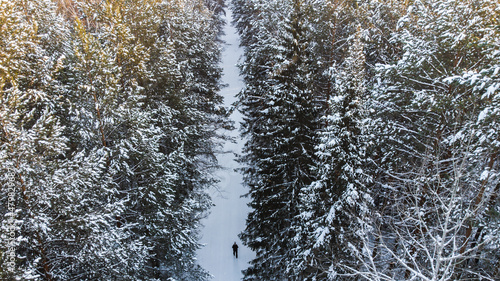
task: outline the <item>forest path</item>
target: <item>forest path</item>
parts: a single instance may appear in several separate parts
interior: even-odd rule
[[[202,222],[204,226],[200,243],[207,245],[197,252],[199,264],[213,276],[213,281],[234,281],[241,280],[243,276],[242,271],[248,267],[248,262],[254,258],[255,254],[241,243],[238,237],[239,233],[244,230],[246,217],[250,209],[247,205],[249,199],[240,197],[248,191],[242,184],[242,175],[234,171],[240,165],[236,162],[234,153],[226,153],[218,156],[219,163],[225,168],[217,173],[217,177],[221,180],[218,186],[219,190],[210,191],[215,206],[211,210],[211,214]],[[229,85],[220,92],[225,100],[225,106],[229,107],[236,99],[235,95],[242,89],[243,83],[239,77],[238,60],[242,56],[242,51],[239,47],[239,37],[236,30],[231,24],[231,9],[226,9],[226,25],[224,29],[225,34],[222,39],[226,42],[222,55],[222,62],[223,72],[222,83]],[[236,139],[236,143],[226,142],[224,146],[224,151],[232,151],[240,154],[244,141],[240,139],[238,129],[243,116],[237,111],[230,116],[238,128],[230,133]],[[239,246],[239,259],[233,258],[231,246],[235,241]]]

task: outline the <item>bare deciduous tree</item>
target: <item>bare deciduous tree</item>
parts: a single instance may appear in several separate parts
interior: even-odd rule
[[[499,182],[498,175],[478,172],[480,168],[473,165],[477,161],[470,161],[474,156],[467,152],[457,153],[451,159],[439,160],[428,159],[414,179],[408,181],[395,192],[399,197],[394,199],[390,207],[377,213],[374,220],[373,228],[367,231],[368,235],[363,235],[363,249],[353,249],[362,265],[358,268],[350,268],[352,274],[367,280],[498,280],[494,269],[499,260],[494,251],[498,252],[498,241],[500,237],[499,225],[500,219],[494,215],[498,210],[498,206],[495,202]]]

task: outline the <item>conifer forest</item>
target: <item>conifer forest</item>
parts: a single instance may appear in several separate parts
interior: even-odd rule
[[[241,143],[242,153],[235,153],[250,209],[238,239],[255,254],[241,274],[243,281],[324,281],[343,280],[390,281],[500,280],[500,0],[141,0],[0,0],[0,280],[96,280],[237,281],[217,278],[197,261],[203,222],[214,205],[210,190],[216,189],[220,180],[215,174],[227,164],[217,160],[226,142]],[[222,61],[225,25],[236,27],[242,52],[238,65],[243,88],[233,93],[237,102],[225,104]],[[243,119],[235,121],[231,116],[238,111]],[[238,138],[227,134],[238,131]]]

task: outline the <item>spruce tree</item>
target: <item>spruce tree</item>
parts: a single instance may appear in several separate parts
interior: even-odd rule
[[[351,266],[356,262],[351,249],[360,245],[358,236],[367,229],[366,221],[371,200],[367,187],[370,181],[366,151],[369,140],[366,129],[363,124],[365,116],[364,108],[366,100],[365,83],[365,65],[363,45],[361,41],[361,30],[358,25],[358,31],[353,34],[353,39],[344,62],[332,69],[333,96],[329,100],[329,111],[325,119],[327,126],[321,134],[321,142],[317,147],[318,159],[316,165],[317,180],[301,190],[302,204],[298,236],[298,240],[304,241],[299,250],[295,262],[296,268],[300,271],[300,280],[327,280],[337,274],[345,271],[344,265]]]
[[[435,196],[442,196],[442,204],[456,199],[451,191],[460,183],[459,193],[462,206],[456,215],[469,221],[467,204],[476,204],[484,200],[481,190],[490,190],[495,195],[495,182],[481,180],[481,174],[495,157],[494,153],[487,156],[476,151],[471,155],[471,143],[476,143],[474,130],[468,124],[475,123],[482,107],[478,93],[467,83],[456,83],[457,79],[472,67],[480,69],[485,66],[485,58],[491,55],[491,45],[478,43],[487,41],[494,24],[486,14],[498,10],[487,1],[464,5],[451,1],[424,1],[401,5],[404,12],[391,36],[391,44],[400,49],[399,54],[393,62],[379,66],[375,69],[378,79],[372,90],[372,104],[377,114],[375,119],[377,142],[374,158],[379,166],[377,201],[380,219],[376,226],[377,232],[375,244],[392,239],[402,230],[397,227],[404,225],[407,236],[397,236],[401,244],[385,244],[395,253],[402,253],[397,258],[405,259],[404,255],[411,256],[415,263],[403,264],[399,262],[388,267],[383,266],[387,259],[387,252],[374,246],[364,258],[380,262],[380,274],[408,279],[418,276],[417,271],[424,272],[427,278],[440,278],[444,275],[459,279],[466,275],[470,277],[483,273],[481,258],[476,259],[476,269],[463,273],[459,267],[452,268],[453,275],[433,272],[429,264],[441,263],[440,259],[425,254],[422,245],[433,245],[437,247],[441,244],[431,238],[433,231],[422,230],[422,225],[410,215],[401,217],[410,208],[418,209],[426,229],[440,229],[443,219],[438,216],[447,208],[435,203]],[[446,244],[450,260],[457,257],[452,251],[471,247],[485,241],[481,228],[461,227],[454,237],[463,242]],[[467,183],[478,187],[475,191],[461,181],[463,177],[468,177]],[[465,165],[467,173],[457,167],[458,163]],[[483,218],[483,210],[476,213],[479,218]],[[492,255],[474,252],[481,257]],[[495,247],[488,242],[490,249]],[[466,241],[464,246],[457,246]]]
[[[50,1],[29,2],[11,1],[2,1],[0,25],[2,32],[0,39],[2,47],[0,58],[0,87],[2,130],[1,136],[2,202],[2,218],[6,214],[7,198],[14,194],[15,219],[14,240],[15,257],[14,272],[8,272],[6,265],[6,245],[2,243],[2,278],[7,280],[40,278],[51,279],[55,273],[51,265],[58,262],[53,259],[54,251],[53,247],[57,240],[53,229],[57,222],[59,209],[55,206],[59,200],[61,193],[59,174],[65,174],[64,162],[60,158],[66,147],[66,140],[62,133],[64,128],[55,112],[62,100],[58,93],[60,86],[55,78],[60,70],[62,57],[60,46],[65,34],[64,26],[55,13],[55,8]],[[10,221],[2,219],[2,242],[7,242],[4,238],[10,235],[10,230],[5,228]],[[3,189],[8,180],[15,186],[12,190]],[[14,176],[10,179],[4,177],[9,173]]]
[[[0,81],[2,130],[1,157],[2,171],[13,171],[16,188],[16,255],[15,273],[8,273],[4,262],[1,268],[2,278],[17,277],[24,279],[59,280],[156,280],[165,279],[188,280],[205,280],[208,274],[195,263],[199,223],[211,204],[205,189],[215,183],[211,173],[218,166],[215,156],[221,137],[219,128],[231,128],[222,100],[218,94],[221,71],[218,66],[220,51],[218,39],[220,28],[218,5],[196,1],[167,2],[159,1],[57,1],[41,1],[1,2],[2,45],[10,47],[1,50],[1,70]],[[2,237],[9,235],[9,221],[2,217]],[[2,238],[2,260],[6,262],[7,245]],[[2,202],[8,199],[8,191],[2,188]],[[2,215],[11,216],[2,203]],[[2,177],[2,184],[13,179]]]
[[[313,179],[311,169],[318,122],[317,113],[320,108],[312,80],[311,57],[308,41],[309,32],[307,23],[310,10],[309,4],[301,1],[291,1],[285,6],[279,3],[286,14],[278,26],[270,25],[276,3],[267,3],[261,6],[259,17],[271,20],[260,24],[263,28],[248,36],[267,40],[250,46],[245,53],[246,62],[242,68],[244,72],[247,86],[241,94],[241,111],[245,116],[244,133],[249,139],[245,146],[245,156],[241,159],[249,166],[244,170],[246,183],[250,188],[251,206],[254,210],[248,216],[246,229],[241,235],[244,243],[257,252],[257,258],[252,261],[252,265],[245,273],[245,280],[281,280],[287,278],[286,265],[292,258],[291,251],[294,247],[294,227],[299,204],[299,192],[302,187],[310,184]],[[274,55],[275,60],[268,60],[267,53]]]
[[[204,190],[214,182],[209,172],[217,166],[213,156],[216,150],[217,128],[226,125],[224,109],[220,107],[221,99],[216,92],[219,86],[220,71],[215,66],[218,60],[217,32],[209,11],[197,2],[176,3],[159,3],[152,1],[133,2],[108,2],[104,9],[92,3],[83,3],[87,19],[93,15],[94,21],[87,21],[85,30],[101,41],[94,41],[101,60],[108,57],[113,68],[88,77],[109,84],[101,95],[102,105],[98,125],[102,144],[109,152],[106,170],[112,173],[112,184],[116,190],[117,198],[124,206],[123,212],[114,216],[118,229],[132,234],[127,241],[137,243],[146,253],[138,252],[129,256],[140,258],[144,266],[127,266],[134,275],[143,278],[175,278],[181,280],[205,279],[206,274],[195,264],[194,253],[199,246],[197,242],[197,231],[201,217],[208,207],[210,202]]]

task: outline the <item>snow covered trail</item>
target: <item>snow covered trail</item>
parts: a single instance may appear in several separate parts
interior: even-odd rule
[[[244,229],[246,217],[250,209],[247,205],[249,199],[239,197],[247,192],[246,188],[242,184],[242,176],[233,170],[239,166],[233,153],[227,153],[218,156],[219,163],[226,168],[216,173],[220,179],[219,190],[214,190],[211,194],[215,205],[212,209],[208,218],[203,221],[204,226],[200,243],[207,245],[197,252],[199,264],[213,275],[213,281],[234,281],[241,280],[244,275],[240,272],[248,267],[248,262],[255,257],[254,253],[242,244],[238,237],[239,233]],[[239,38],[235,29],[231,24],[231,11],[227,8],[225,35],[223,39],[226,43],[222,56],[223,75],[222,82],[228,85],[221,93],[225,99],[225,105],[229,106],[236,100],[235,96],[243,86],[237,66],[238,58],[242,55],[242,51],[239,47]],[[236,137],[237,143],[227,142],[224,147],[224,151],[233,151],[240,154],[243,143],[239,137],[239,132],[236,128],[230,135]],[[235,242],[239,245],[239,259],[233,258],[231,245]],[[231,116],[238,126],[241,119],[240,112],[234,112]]]

